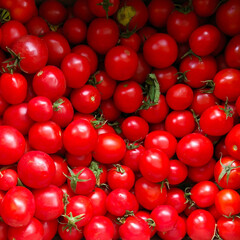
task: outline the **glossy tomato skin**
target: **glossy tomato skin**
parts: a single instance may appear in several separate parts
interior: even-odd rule
[[[21,59],[19,64],[22,71],[29,74],[35,73],[45,66],[47,62],[48,58],[48,51],[47,46],[43,40],[36,36],[32,35],[27,35],[23,36],[17,40],[12,44],[11,48],[13,52],[20,55]]]
[[[62,60],[65,56],[71,52],[70,46],[68,42],[64,36],[59,33],[55,32],[50,32],[46,34],[42,37],[42,38],[46,44],[48,49],[48,65],[51,65],[60,66]]]
[[[178,214],[176,209],[173,207],[169,205],[160,205],[153,209],[153,210],[151,213],[151,217],[155,222],[157,231],[166,232],[172,229],[176,223],[178,218]]]
[[[218,219],[217,223],[217,227],[218,231],[220,237],[227,240],[236,240],[239,238],[240,232],[240,222],[239,218],[235,218],[234,220],[230,218],[227,218],[223,216],[222,217]]]
[[[37,16],[33,16],[26,24],[26,27],[29,34],[34,35],[40,37],[44,35],[49,32],[50,32],[50,29],[48,25],[45,20],[41,17]]]
[[[55,220],[47,221],[40,221],[42,224],[44,232],[43,239],[41,240],[50,240],[56,235],[58,226],[58,221],[56,218]]]
[[[126,210],[132,211],[135,213],[138,211],[139,205],[137,201],[135,196],[127,190],[126,189],[118,188],[109,193],[106,200],[106,207],[108,212],[115,216],[121,217],[122,216],[126,213]]]
[[[116,134],[110,133],[106,133],[98,136],[98,140],[95,148],[93,152],[93,155],[94,159],[101,163],[108,164],[116,163],[120,161],[124,156],[126,151],[126,147],[125,143],[121,137]]]
[[[209,139],[201,134],[197,133],[192,133],[185,136],[178,142],[176,152],[179,159],[181,161],[187,165],[189,166],[196,167],[202,166],[206,164],[206,163],[210,161],[213,155],[213,145]]]
[[[216,23],[219,29],[224,33],[228,35],[233,36],[239,33],[240,33],[240,27],[238,23],[239,23],[240,17],[240,5],[239,1],[235,0],[231,0],[221,5],[218,9],[216,13]],[[227,24],[228,22],[232,24]],[[224,15],[224,19],[223,17]]]
[[[227,68],[218,72],[213,79],[215,85],[213,94],[219,99],[225,102],[228,97],[228,101],[231,102],[237,100],[237,99],[240,94],[240,71],[236,69],[231,68]]]
[[[193,0],[192,5],[193,3],[194,10],[198,16],[204,17],[208,17],[212,15],[215,11],[217,7],[218,3],[218,0],[203,0],[205,1],[199,0]]]
[[[17,170],[20,179],[23,183],[29,187],[36,189],[46,187],[50,185],[53,179],[55,172],[55,166],[53,161],[51,157],[47,154],[43,152],[39,151],[30,151],[26,153],[25,153],[19,161],[18,163]]]
[[[33,239],[38,240],[42,240],[43,238],[44,232],[43,227],[40,221],[35,218],[32,218],[30,222],[27,226],[17,227],[18,228],[12,227],[11,226],[8,230],[8,239],[24,239],[29,240]]]
[[[35,203],[33,195],[30,190],[24,187],[16,186],[9,190],[4,197],[1,203],[1,216],[3,219],[5,223],[12,227],[20,227],[27,226],[30,222],[34,215],[35,209]]]
[[[18,176],[15,170],[14,170],[10,168],[8,169],[1,170],[0,185],[0,190],[7,191],[11,189],[13,187],[17,185],[18,180]]]
[[[98,90],[98,89],[91,85],[87,84],[81,87],[82,88],[75,89],[72,91],[70,96],[71,102],[73,106],[78,112],[87,114],[92,113],[97,110],[100,104],[101,100],[101,96]]]
[[[64,75],[62,71],[58,67],[51,65],[49,65],[39,70],[34,76],[32,84],[34,92],[39,96],[43,96],[48,98],[52,101],[56,100],[64,94],[66,90],[66,80]]]
[[[88,1],[86,0],[79,0],[75,1],[75,2],[73,6],[73,15],[77,17],[87,23],[94,19],[94,16],[90,10],[88,6]]]
[[[0,126],[0,149],[1,159],[0,164],[3,165],[7,165],[12,164],[16,162],[21,158],[25,151],[26,142],[23,136],[19,131],[14,128],[10,126]]]
[[[134,216],[129,216],[126,220],[119,228],[119,234],[121,238],[121,239],[125,240],[130,239],[149,240],[150,240],[150,236],[151,232],[149,227],[146,221],[138,217]]]
[[[212,136],[220,136],[224,135],[229,132],[232,128],[234,123],[232,118],[231,116],[227,116],[227,114],[224,110],[224,106],[220,105],[216,105],[206,109],[202,114],[199,122],[200,126],[204,133],[205,133]]]
[[[87,42],[90,47],[98,53],[101,54],[105,54],[112,48],[116,45],[119,37],[119,31],[118,26],[114,20],[110,19],[100,18],[95,18],[90,24],[88,28],[87,35]]]
[[[174,39],[170,36],[166,34],[162,33],[157,33],[153,35],[144,43],[143,49],[143,53],[146,60],[151,66],[158,68],[164,68],[168,67],[174,63],[176,61],[177,57],[178,50],[177,45]]]
[[[94,128],[93,127],[87,120],[79,119],[80,120],[75,120],[70,123],[67,127],[63,133],[63,144],[67,151],[72,154],[75,155],[82,155],[90,153],[95,148],[97,141],[97,134]]]
[[[239,50],[240,42],[240,35],[236,35],[229,41],[225,49],[225,54],[224,52],[226,62],[229,67],[234,68],[240,68]]]
[[[0,224],[0,239],[3,240],[7,239],[8,225],[4,222],[2,221]]]
[[[214,183],[210,181],[202,181],[193,186],[193,187],[191,190],[191,196],[190,194],[191,199],[195,202],[198,207],[203,208],[209,207],[215,203],[215,198],[218,192],[219,192],[218,188],[215,183]]]
[[[37,150],[42,151],[46,153],[51,154],[55,153],[61,149],[63,145],[62,140],[62,132],[60,127],[55,123],[51,121],[47,121],[45,122],[41,122],[33,124],[29,130],[29,134],[28,136],[29,142],[31,147]]]
[[[136,198],[140,205],[144,207],[144,208],[148,210],[152,210],[159,205],[161,205],[165,203],[167,199],[167,190],[165,184],[157,183],[149,182],[146,178],[142,177],[135,182],[135,186],[134,189]]]
[[[150,148],[145,151],[142,156],[139,163],[139,167],[140,171],[145,178],[150,181],[155,183],[160,182],[166,179],[169,173],[169,159],[167,155],[161,150],[154,148]]]
[[[170,158],[175,154],[177,142],[176,138],[170,133],[166,131],[156,130],[155,131],[151,131],[146,137],[144,141],[144,146],[146,149],[153,148],[157,148],[161,150]]]
[[[187,206],[185,195],[184,191],[179,188],[171,188],[167,193],[166,205],[170,205],[174,207],[177,211],[179,213],[183,212]]]
[[[212,239],[213,235],[214,237],[215,229],[215,222],[214,218],[210,213],[205,210],[198,209],[198,210],[193,211],[189,216],[187,220],[187,232],[191,239],[196,240],[203,240]]]
[[[136,33],[135,33],[128,38],[121,37],[120,40],[120,45],[126,46],[131,48],[136,52],[138,52],[139,48],[140,48],[141,42],[140,36]]]
[[[240,160],[240,153],[239,149],[240,145],[239,139],[240,129],[240,124],[236,124],[230,131],[227,135],[225,139],[225,143],[227,152],[233,157],[239,160]]]
[[[1,96],[10,104],[18,104],[22,103],[25,99],[27,95],[27,81],[25,77],[21,74],[17,73],[9,74],[11,73],[3,73],[0,78],[0,80]]]
[[[107,74],[112,78],[116,80],[122,81],[127,80],[134,76],[135,73],[137,69],[138,63],[138,57],[136,53],[131,48],[124,46],[117,46],[112,48],[107,52],[104,63]]]
[[[228,216],[232,216],[240,213],[240,196],[237,191],[236,191],[232,189],[222,189],[224,190],[219,191],[215,199],[215,205],[218,212],[223,215]]]
[[[188,169],[186,165],[180,161],[176,159],[174,160],[175,159],[171,160],[170,160],[169,164],[170,166],[168,178],[167,178],[170,184],[173,185],[177,185],[183,182],[187,178],[188,174]]]
[[[63,197],[63,193],[61,189],[56,186],[52,185],[48,186],[49,187],[38,189],[33,191],[33,195],[34,195],[36,209],[35,212],[35,217],[40,220],[44,221],[48,221],[56,219],[62,215],[64,211]]]
[[[86,240],[92,240],[97,239],[102,240],[100,239],[109,240],[113,239],[114,233],[114,228],[113,224],[111,220],[105,216],[94,216],[91,220],[84,228],[84,229],[83,233]]]
[[[233,158],[229,156],[226,156],[226,157],[219,158],[221,159],[216,163],[214,170],[214,174],[215,180],[220,187],[225,188],[229,188],[234,189],[236,190],[240,188],[239,177],[240,179],[240,170],[238,166],[240,166],[240,161],[236,160]],[[225,173],[221,179],[221,174],[222,172]],[[228,165],[230,168],[229,170],[227,167]]]
[[[61,69],[63,72],[66,79],[66,83],[68,87],[75,88],[79,88],[83,86],[87,81],[90,76],[90,64],[86,57],[80,55],[76,53],[68,53],[63,59],[61,63]]]

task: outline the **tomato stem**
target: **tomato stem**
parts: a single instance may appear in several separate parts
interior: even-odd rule
[[[102,6],[106,13],[106,17],[108,20],[109,14],[108,16],[109,11],[109,7],[113,6],[113,3],[109,3],[111,2],[108,0],[103,0],[102,2],[97,4],[98,5]]]

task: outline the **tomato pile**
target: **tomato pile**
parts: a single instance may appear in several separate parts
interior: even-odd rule
[[[36,2],[32,0],[0,0],[0,214],[0,240],[49,240],[53,239],[74,240],[146,240],[150,239],[179,240],[183,239],[202,240],[220,239],[227,240],[240,240],[240,18],[240,0],[150,0],[86,0],[66,1],[48,0]]]

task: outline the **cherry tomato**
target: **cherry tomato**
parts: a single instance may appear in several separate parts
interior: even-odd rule
[[[185,164],[178,160],[170,160],[169,165],[170,165],[169,174],[167,178],[170,184],[173,185],[177,185],[183,182],[187,178],[188,174],[188,169]]]

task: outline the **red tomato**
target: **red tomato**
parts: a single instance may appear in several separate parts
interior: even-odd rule
[[[232,68],[240,68],[240,56],[239,58],[240,52],[240,35],[236,35],[229,41],[225,49],[225,59],[228,66]]]
[[[198,16],[203,17],[208,17],[212,15],[213,15],[217,8],[219,2],[217,1],[219,0],[193,0],[192,2],[194,10]]]
[[[50,32],[50,29],[48,25],[45,20],[41,17],[37,16],[33,16],[26,24],[26,27],[28,32],[30,35],[34,35],[40,37],[44,35],[49,32]]]
[[[41,221],[44,231],[43,239],[41,240],[50,240],[56,235],[58,226],[58,221],[56,218],[55,220],[47,221]]]
[[[185,164],[178,160],[170,160],[169,164],[170,164],[169,174],[167,178],[169,182],[169,184],[173,185],[177,185],[183,182],[187,178],[188,174],[188,169]]]
[[[170,205],[174,207],[177,211],[179,213],[183,212],[187,206],[185,195],[184,191],[178,188],[171,188],[167,193],[166,205]]]
[[[18,181],[18,176],[15,170],[11,169],[4,169],[0,171],[0,190],[7,191],[11,189],[13,187],[17,185]]]
[[[94,16],[90,10],[88,6],[88,0],[76,0],[73,6],[73,12],[74,16],[75,16],[87,23],[88,22],[90,22],[94,17]]]

